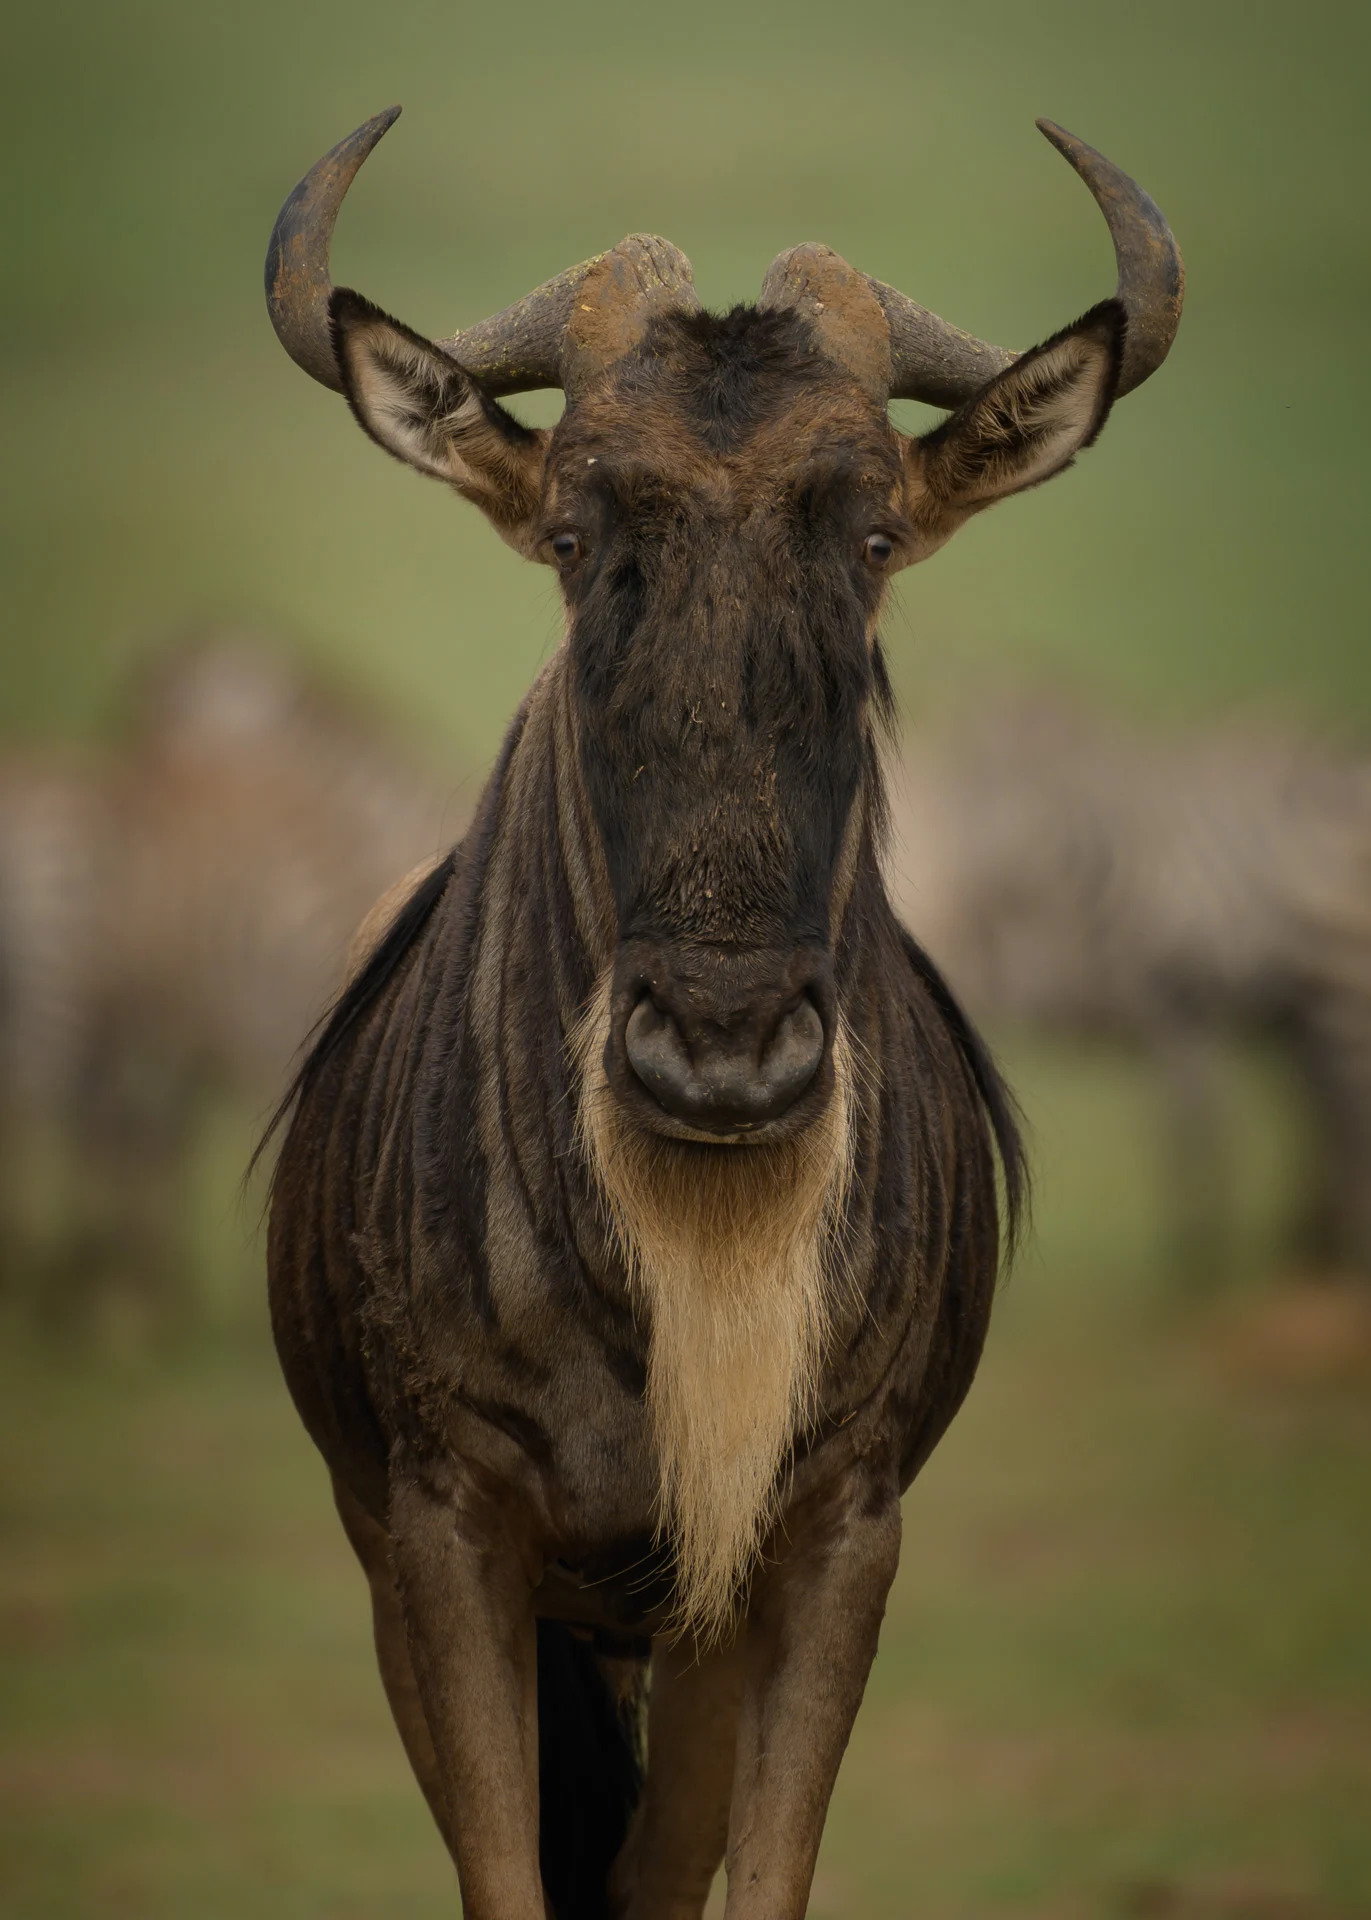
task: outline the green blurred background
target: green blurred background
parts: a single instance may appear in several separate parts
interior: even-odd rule
[[[1368,9],[1349,4],[916,4],[470,5],[52,0],[8,20],[3,338],[6,639],[0,671],[4,732],[26,741],[99,735],[131,667],[187,617],[247,614],[281,627],[450,759],[454,787],[469,791],[560,625],[553,581],[502,548],[478,517],[382,457],[276,347],[261,302],[261,255],[283,192],[336,139],[392,99],[407,109],[348,200],[334,271],[426,332],[449,332],[632,229],[661,230],[687,250],[709,303],[749,298],[780,248],[816,237],[975,332],[1022,345],[1055,329],[1111,286],[1108,238],[1084,191],[1031,126],[1045,112],[1133,169],[1170,215],[1189,262],[1188,314],[1171,361],[1072,475],[973,524],[932,566],[903,577],[886,636],[905,710],[916,718],[996,669],[1070,676],[1149,716],[1197,719],[1255,700],[1364,738],[1371,726],[1365,583]],[[813,1911],[837,1916],[1342,1915],[1371,1913],[1371,1423],[1364,1390],[1266,1365],[1234,1315],[1269,1276],[1293,1143],[1273,1070],[1259,1058],[1234,1067],[1245,1193],[1239,1275],[1219,1302],[1178,1299],[1162,1249],[1148,1084],[1129,1061],[1015,1043],[1009,1051],[1038,1145],[1039,1218],[969,1408],[909,1501],[905,1568],[825,1842]],[[250,1222],[231,1197],[249,1117],[226,1115],[206,1159],[199,1206],[204,1332],[173,1359],[134,1350],[64,1355],[5,1334],[1,1760],[9,1783],[0,1907],[21,1916],[419,1916],[456,1910],[447,1867],[389,1728],[371,1662],[364,1594],[266,1350]]]

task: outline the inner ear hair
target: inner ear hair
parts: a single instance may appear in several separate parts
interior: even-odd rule
[[[918,443],[923,478],[933,512],[967,513],[1045,481],[1068,466],[1077,453],[1092,444],[1106,421],[1117,389],[1127,320],[1120,301],[1111,298],[1020,358]]]
[[[448,483],[482,509],[504,539],[521,551],[531,552],[531,527],[536,518],[545,435],[524,426],[481,390],[477,382],[446,353],[351,290],[336,289],[330,301],[330,316],[334,349],[348,404],[363,430],[388,452],[421,472]]]
[[[485,424],[481,395],[465,372],[433,344],[349,289],[336,289],[330,302],[330,319],[335,353],[350,409],[367,434],[396,457],[434,477],[452,481],[451,443],[463,428]]]

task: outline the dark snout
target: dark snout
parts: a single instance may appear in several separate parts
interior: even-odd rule
[[[781,1117],[810,1084],[824,1056],[824,1027],[816,1007],[807,997],[777,1019],[748,1010],[735,1025],[684,1021],[645,994],[629,1017],[624,1040],[628,1061],[640,1081],[668,1112],[688,1123],[710,1128],[744,1129]]]
[[[622,976],[608,1050],[612,1084],[630,1098],[650,1124],[673,1121],[685,1132],[738,1137],[761,1129],[768,1135],[823,1091],[830,1048],[827,968],[813,956],[676,956],[659,950]]]

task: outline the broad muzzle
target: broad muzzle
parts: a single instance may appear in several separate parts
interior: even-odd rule
[[[832,1011],[831,969],[826,955],[806,951],[784,954],[685,948],[637,940],[619,956],[605,1063],[611,1087],[639,1123],[668,1135],[726,1140],[770,1139],[795,1130],[817,1111],[831,1089]]]

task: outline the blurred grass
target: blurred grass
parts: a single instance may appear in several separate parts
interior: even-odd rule
[[[931,566],[903,579],[887,635],[900,691],[915,712],[996,667],[1069,673],[1151,711],[1199,715],[1248,698],[1297,707],[1355,735],[1371,724],[1360,421],[1367,408],[1367,9],[1330,0],[1039,6],[791,5],[459,5],[58,0],[9,19],[0,395],[8,435],[0,541],[12,630],[0,659],[0,728],[29,739],[99,729],[128,665],[188,615],[222,612],[272,617],[475,768],[559,630],[554,589],[462,509],[367,448],[341,408],[285,362],[261,312],[260,258],[283,191],[329,144],[392,98],[408,109],[348,200],[335,269],[421,328],[449,330],[636,227],[665,231],[691,254],[707,301],[747,298],[779,249],[812,236],[990,338],[1026,342],[1055,328],[1112,284],[1103,225],[1031,124],[1047,112],[1132,167],[1172,217],[1191,269],[1188,316],[1166,372],[1121,411],[1078,472],[972,526]],[[1367,1628],[1371,1427],[1364,1398],[1274,1386],[1224,1365],[1222,1336],[1167,1281],[1147,1088],[1116,1060],[1029,1050],[1012,1060],[1038,1134],[1040,1237],[1004,1298],[983,1379],[911,1501],[904,1569],[825,1845],[814,1911],[869,1916],[1346,1915],[1371,1912],[1371,1695]],[[227,1118],[207,1150],[197,1202],[202,1343],[173,1362],[39,1354],[15,1328],[0,1337],[6,1451],[0,1527],[0,1754],[8,1786],[0,1910],[19,1916],[420,1916],[453,1910],[448,1870],[389,1728],[373,1671],[362,1588],[263,1344],[256,1267],[228,1197],[244,1133]],[[1287,1198],[1292,1127],[1260,1062],[1234,1091],[1243,1122],[1240,1270],[1258,1284]]]
[[[1300,1389],[1235,1367],[1222,1321],[1169,1290],[1147,1184],[1152,1142],[1147,1088],[1134,1068],[1110,1056],[1020,1053],[1012,1063],[1032,1098],[1043,1197],[1037,1243],[1003,1293],[986,1364],[968,1405],[906,1504],[906,1549],[875,1672],[834,1803],[815,1892],[815,1915],[1044,1920],[1169,1913],[1233,1920],[1320,1920],[1371,1913],[1371,1647],[1365,1621],[1371,1582],[1371,1412],[1363,1389]],[[0,1490],[0,1769],[7,1784],[0,1911],[47,1920],[128,1915],[131,1920],[423,1916],[456,1910],[448,1869],[387,1717],[371,1655],[365,1590],[333,1517],[322,1472],[277,1382],[257,1317],[240,1307],[174,1365],[55,1363],[12,1334],[0,1343],[0,1385],[13,1439]],[[1240,1090],[1250,1117],[1242,1155],[1253,1261],[1279,1217],[1272,1085],[1247,1075]]]
[[[381,19],[358,0],[188,8],[167,0],[59,1],[11,21],[11,96],[1,132],[16,183],[0,258],[0,397],[9,425],[4,542],[14,639],[0,663],[0,703],[9,729],[31,733],[92,726],[128,658],[192,607],[275,613],[468,755],[481,760],[559,625],[551,581],[501,548],[475,516],[367,448],[340,405],[293,370],[269,334],[259,290],[266,233],[286,187],[339,136],[394,97],[407,114],[368,165],[339,226],[335,272],[432,332],[467,322],[634,227],[666,231],[690,253],[706,300],[749,298],[778,249],[814,236],[992,339],[1040,339],[1113,284],[1104,224],[1031,121],[1049,112],[1134,169],[1172,217],[1191,269],[1187,319],[1167,370],[1124,408],[1079,472],[973,526],[933,565],[904,580],[888,637],[906,695],[995,662],[1073,670],[1128,698],[1192,711],[1263,693],[1364,728],[1371,714],[1364,583],[1355,559],[1364,499],[1357,420],[1367,407],[1367,9],[1350,4],[1172,0],[1107,16],[1078,0],[954,9],[874,0],[856,16],[818,0],[668,7],[396,4]]]

